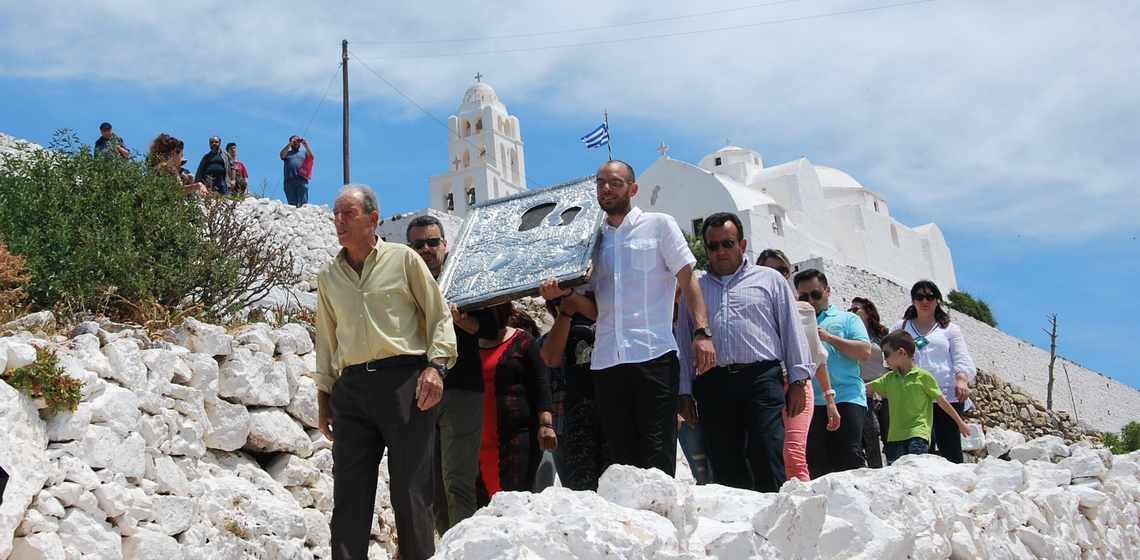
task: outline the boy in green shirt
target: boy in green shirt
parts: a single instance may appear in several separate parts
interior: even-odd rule
[[[866,384],[868,389],[888,399],[890,421],[887,442],[884,450],[889,465],[905,454],[923,454],[928,452],[933,422],[933,410],[932,403],[936,403],[945,413],[953,418],[963,436],[970,436],[970,430],[945,397],[932,374],[914,364],[913,358],[916,348],[914,340],[906,331],[896,331],[884,337],[880,343],[887,364],[891,369],[888,373]]]

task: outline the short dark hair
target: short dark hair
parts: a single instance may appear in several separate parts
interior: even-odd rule
[[[435,226],[439,228],[441,239],[446,239],[443,225],[439,219],[430,215],[421,215],[411,220],[408,224],[405,235],[406,239],[410,239],[410,231],[414,228]]]
[[[907,355],[913,357],[916,350],[916,345],[912,336],[904,330],[899,330],[890,333],[883,338],[880,342],[880,346],[885,354],[893,353],[896,349],[901,349],[905,351]]]
[[[631,182],[636,182],[636,177],[635,172],[632,166],[628,163],[624,161],[615,159],[611,159],[604,163],[601,167],[604,167],[611,164],[619,164],[625,168],[628,175],[627,181]]]
[[[718,212],[710,215],[704,219],[701,231],[702,240],[704,240],[707,230],[711,227],[721,227],[729,222],[735,225],[737,231],[737,241],[744,239],[743,225],[738,216],[730,212]]]
[[[112,129],[112,125],[108,122],[102,122],[99,127],[100,130],[108,130]]]
[[[802,283],[810,280],[817,277],[821,283],[826,287],[829,286],[827,278],[823,272],[816,269],[806,269],[796,274],[793,281],[794,285],[797,287]]]
[[[232,147],[236,147],[236,143],[232,142],[230,142],[226,144],[225,148],[227,151]]]

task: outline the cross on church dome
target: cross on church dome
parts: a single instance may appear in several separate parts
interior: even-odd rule
[[[477,82],[481,82],[481,78],[484,76],[481,73],[477,72],[474,77],[476,81]]]
[[[659,154],[663,157],[667,156],[667,152],[669,151],[669,146],[662,141],[656,150]]]

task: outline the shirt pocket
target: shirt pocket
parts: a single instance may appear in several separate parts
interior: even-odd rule
[[[364,311],[368,320],[386,332],[389,327],[394,327],[395,333],[385,333],[391,336],[402,332],[404,324],[412,319],[406,311],[404,303],[405,299],[402,292],[399,288],[386,288],[366,291],[362,293]]]
[[[640,239],[632,239],[626,242],[623,247],[627,261],[632,269],[641,272],[648,272],[655,269],[657,262],[657,240],[650,238],[644,238]]]

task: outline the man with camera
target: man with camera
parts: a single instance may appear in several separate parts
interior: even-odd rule
[[[279,155],[284,163],[284,189],[288,204],[296,207],[300,207],[308,202],[308,184],[311,178],[313,153],[307,140],[298,135],[293,135],[282,149]]]

